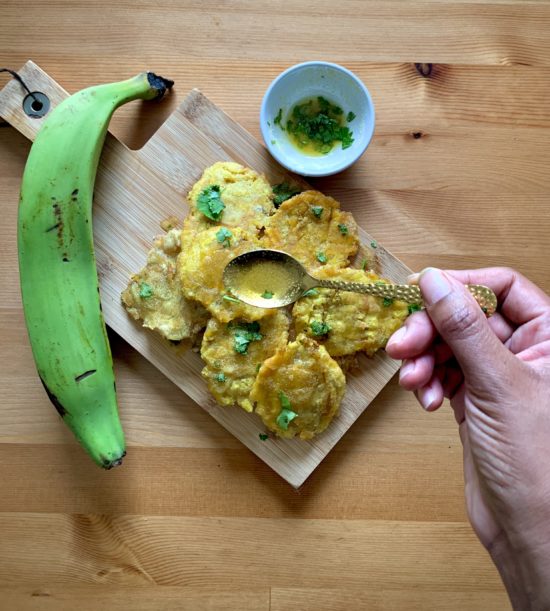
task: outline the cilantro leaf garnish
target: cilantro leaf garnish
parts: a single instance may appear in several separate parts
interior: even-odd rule
[[[368,261],[367,259],[363,259],[361,266],[361,268],[364,272],[367,269],[368,265]]]
[[[316,150],[323,154],[329,153],[336,141],[340,141],[343,149],[348,148],[354,141],[352,133],[348,127],[341,124],[344,118],[342,108],[329,102],[326,98],[319,96],[295,105],[292,109],[291,116],[287,118],[286,127],[287,132],[292,135],[298,146],[309,144],[313,145]]]
[[[338,224],[338,228],[341,234],[344,235],[348,235],[349,232],[348,227],[346,224]]]
[[[224,300],[235,303],[241,303],[240,300],[230,295],[226,294],[225,293],[222,297]]]
[[[225,373],[221,372],[217,374],[216,374],[215,378],[217,382],[221,382],[222,383],[226,381]]]
[[[221,198],[221,190],[219,185],[213,185],[204,189],[199,195],[197,199],[197,209],[201,212],[208,218],[215,221],[219,221],[225,206]]]
[[[340,137],[342,144],[342,149],[346,149],[348,148],[353,144],[354,140],[352,133],[347,127],[343,127],[339,129],[341,130]]]
[[[268,439],[268,435],[267,434],[259,433],[259,439],[263,441],[266,441]]]
[[[417,311],[420,311],[421,309],[421,305],[416,303],[414,303],[408,305],[408,313],[411,314]]]
[[[312,212],[315,217],[320,219],[324,210],[322,206],[312,206],[311,209]]]
[[[289,398],[281,391],[279,394],[279,398],[281,406],[282,409],[286,409],[290,410],[291,408],[291,404]]]
[[[314,336],[322,336],[327,335],[330,331],[330,327],[327,323],[314,320],[310,323],[311,330]]]
[[[292,186],[285,182],[272,186],[272,190],[274,195],[274,204],[277,209],[283,202],[300,193],[300,189]]]
[[[312,288],[307,290],[302,294],[302,298],[303,297],[315,296],[319,294],[318,290],[316,288]]]
[[[316,255],[317,260],[321,263],[323,264],[327,263],[327,257],[325,253],[320,251]]]
[[[249,345],[253,341],[258,341],[262,340],[263,336],[260,332],[260,324],[256,321],[251,323],[245,323],[233,324],[229,327],[233,330],[234,340],[234,351],[240,354],[247,354]]]
[[[230,245],[230,241],[233,236],[232,232],[223,226],[216,234],[216,238],[218,242],[224,245],[224,247],[229,247]]]
[[[153,289],[149,284],[145,282],[141,282],[140,285],[139,295],[140,297],[145,299],[150,298],[153,294]]]
[[[271,299],[273,296],[273,292],[266,290],[261,296],[262,298],[267,299]]]
[[[384,307],[388,307],[392,305],[394,300],[393,299],[388,297],[384,297],[383,301],[383,305]]]
[[[279,394],[279,399],[281,407],[281,410],[276,420],[278,426],[283,430],[288,430],[288,426],[291,421],[299,415],[292,410],[290,401],[286,395],[281,391]]]

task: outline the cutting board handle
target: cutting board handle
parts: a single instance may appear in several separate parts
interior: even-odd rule
[[[34,140],[47,114],[42,117],[32,117],[26,114],[23,108],[23,102],[28,93],[17,80],[11,79],[0,92],[0,116],[6,121],[30,140]],[[50,110],[68,96],[67,92],[54,80],[43,71],[32,61],[29,61],[17,72],[32,92],[40,92],[47,96],[50,102]]]

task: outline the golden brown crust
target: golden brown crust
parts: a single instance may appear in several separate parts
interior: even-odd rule
[[[168,340],[177,341],[194,337],[206,324],[209,317],[205,309],[198,303],[184,299],[176,272],[176,261],[181,249],[179,229],[172,229],[166,234],[156,238],[148,254],[146,266],[138,273],[132,276],[127,287],[121,295],[122,302],[129,314],[136,320],[142,321],[142,325],[157,332]]]
[[[257,341],[251,341],[245,353],[238,353],[235,348],[235,332],[238,327],[238,321],[228,324],[220,322],[213,317],[209,322],[202,341],[201,356],[205,364],[202,374],[211,393],[219,404],[225,406],[237,404],[250,413],[253,407],[249,396],[261,363],[287,344],[289,320],[285,312],[278,310],[272,311],[259,322],[259,332],[263,338]]]
[[[222,322],[228,322],[236,318],[241,318],[252,321],[257,320],[266,315],[266,310],[233,301],[231,295],[227,294],[223,282],[223,270],[230,260],[239,255],[258,248],[258,242],[253,235],[239,228],[231,228],[231,237],[224,241],[220,241],[218,234],[220,227],[214,226],[198,234],[184,236],[182,252],[178,258],[177,265],[178,274],[184,296],[188,299],[199,301],[213,315]]]
[[[294,306],[292,312],[295,324],[296,333],[304,333],[323,344],[331,356],[345,356],[363,350],[370,356],[385,346],[391,334],[401,326],[408,315],[408,305],[402,301],[385,302],[380,298],[364,294],[328,289],[316,289],[316,294],[300,299]],[[339,269],[332,266],[317,271],[317,276],[323,279],[340,280],[359,283],[386,282],[372,272],[349,268]],[[325,335],[314,335],[316,323],[327,325],[330,331]]]
[[[192,212],[196,211],[197,199],[205,188],[216,185],[220,187],[222,200],[225,206],[219,222],[227,227],[239,227],[252,232],[263,227],[274,210],[272,189],[265,177],[239,164],[232,162],[218,162],[206,169],[201,177],[188,194],[188,201]]]
[[[345,391],[345,377],[339,366],[329,355],[324,347],[302,334],[297,337],[296,341],[289,343],[264,362],[254,383],[250,397],[256,404],[255,410],[267,427],[281,437],[290,438],[298,436],[302,439],[310,439],[325,430],[328,425],[337,413]],[[276,422],[282,408],[280,393],[284,393],[290,402],[291,408],[297,415],[288,425],[286,430]]]
[[[317,191],[310,190],[301,193],[284,202],[268,221],[262,242],[265,247],[282,250],[294,256],[309,270],[315,270],[324,266],[322,259],[326,256],[326,264],[342,267],[347,266],[351,257],[357,253],[359,243],[356,223],[351,214],[340,210],[340,205],[336,200]]]

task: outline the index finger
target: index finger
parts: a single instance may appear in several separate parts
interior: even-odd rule
[[[471,270],[444,270],[463,284],[479,284],[487,286],[495,292],[499,305],[499,309],[506,318],[517,325],[521,325],[537,317],[550,308],[550,297],[536,285],[518,272],[510,268],[502,267],[494,267]]]

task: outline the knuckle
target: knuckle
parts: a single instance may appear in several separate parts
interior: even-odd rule
[[[480,318],[468,304],[464,303],[453,307],[440,318],[439,325],[439,330],[443,335],[448,337],[465,339],[476,335],[480,329]]]

